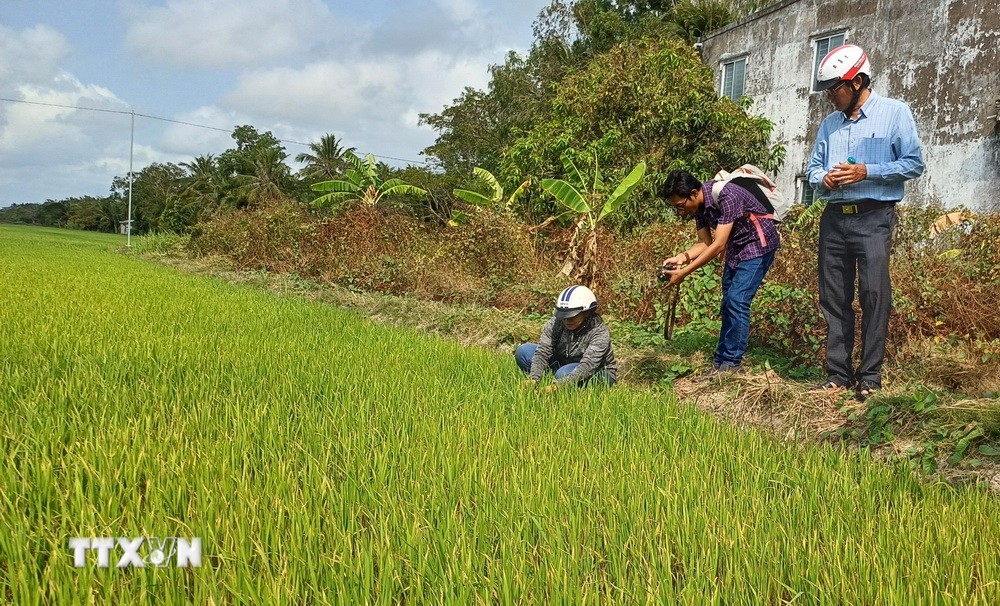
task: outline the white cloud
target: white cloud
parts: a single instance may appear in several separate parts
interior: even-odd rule
[[[442,7],[456,22],[464,22],[473,20],[482,13],[476,3],[472,0],[435,0],[435,3]]]
[[[240,78],[236,89],[225,98],[224,103],[227,107],[237,107],[257,115],[279,115],[309,124],[336,122],[349,117],[377,113],[377,107],[395,106],[406,92],[408,85],[403,82],[404,66],[387,62],[368,61],[342,63],[329,61],[310,65],[300,69],[284,68],[251,72]]]
[[[124,158],[127,162],[129,138],[129,117],[115,112],[127,110],[127,105],[107,88],[93,84],[85,84],[59,66],[71,49],[62,35],[44,26],[35,26],[19,32],[0,27],[0,84],[6,96],[23,102],[3,102],[0,107],[0,201],[4,202],[31,201],[80,195],[103,195],[108,191],[114,174],[108,172],[108,164],[97,159],[102,156]],[[25,191],[37,192],[25,200]],[[91,108],[99,111],[76,109],[70,106]]]
[[[0,25],[0,89],[7,91],[19,84],[37,84],[44,83],[59,72],[59,64],[70,52],[69,45],[63,36],[47,26],[39,25],[17,32]]]
[[[433,131],[417,125],[417,114],[438,112],[460,94],[465,86],[484,87],[487,83],[487,58],[454,57],[438,51],[426,51],[407,59],[372,59],[356,62],[321,62],[298,69],[286,68],[256,71],[241,77],[235,91],[226,96],[223,105],[231,111],[239,110],[258,116],[300,125],[313,130],[308,133],[312,142],[318,139],[315,133],[344,132],[347,144],[380,154],[392,155],[391,150],[410,149],[405,154],[416,161],[418,151],[433,142]]]
[[[321,37],[325,26],[330,22],[330,15],[324,3],[319,0],[169,0],[165,7],[141,7],[130,12],[131,23],[126,36],[126,45],[129,50],[157,63],[184,67],[219,68],[254,64],[307,51],[311,41]]]
[[[126,105],[107,89],[94,85],[85,85],[69,74],[62,73],[50,80],[47,86],[23,85],[17,87],[17,96],[27,103],[9,103],[5,105],[0,130],[0,157],[6,162],[17,161],[18,154],[45,149],[56,155],[67,152],[77,145],[91,145],[95,137],[104,138],[110,125],[127,125],[128,117],[108,112],[125,111]],[[104,111],[97,112],[71,108],[66,106],[86,107]]]
[[[233,146],[234,142],[231,135],[236,125],[249,123],[248,118],[242,118],[233,112],[225,111],[213,106],[205,106],[177,115],[172,119],[190,124],[168,123],[160,139],[160,144],[166,153],[183,155],[185,163],[197,156],[209,154],[215,155]],[[213,130],[189,125],[192,124],[202,125],[222,130]]]

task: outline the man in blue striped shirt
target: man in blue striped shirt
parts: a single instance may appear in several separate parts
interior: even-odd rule
[[[889,257],[896,220],[895,204],[902,200],[905,182],[922,174],[924,167],[919,138],[910,108],[902,102],[877,95],[871,88],[870,65],[867,54],[855,45],[845,45],[830,51],[820,64],[816,78],[836,111],[823,120],[807,168],[807,176],[819,197],[829,201],[820,222],[819,275],[820,304],[828,325],[827,352],[827,379],[816,389],[831,390],[854,387],[860,401],[881,388],[881,375],[892,297],[889,269]],[[858,367],[853,365],[855,278],[862,311],[862,351]]]

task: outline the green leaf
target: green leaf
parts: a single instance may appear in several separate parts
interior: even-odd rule
[[[586,191],[586,183],[581,173],[568,154],[563,154],[561,159],[568,182],[575,188]]]
[[[511,210],[515,203],[531,184],[531,180],[527,179],[514,191],[508,199],[505,205],[505,210]]]
[[[594,179],[593,192],[603,192],[604,188],[604,184],[600,169],[599,167],[597,154],[595,151],[594,158]]]
[[[359,191],[360,188],[355,184],[348,181],[340,180],[333,180],[316,183],[311,186],[311,190],[319,192],[321,191],[338,192],[349,192],[353,193]]]
[[[469,203],[481,206],[489,206],[493,201],[477,192],[465,190],[456,189],[452,191],[455,196]]]
[[[646,170],[646,166],[644,162],[640,162],[632,171],[619,185],[605,203],[598,218],[599,222],[605,216],[615,212],[628,198],[641,181]]]
[[[348,151],[343,154],[343,158],[353,167],[353,169],[359,173],[363,173],[365,169],[362,161],[353,151]]]
[[[426,190],[405,183],[398,179],[392,179],[383,184],[384,187],[383,192],[384,195],[397,194],[422,196],[427,194]]]
[[[346,192],[334,192],[319,197],[311,201],[310,205],[315,208],[321,208],[335,205],[347,200],[357,197],[352,193]]]
[[[583,197],[574,187],[565,181],[558,179],[544,179],[540,182],[541,188],[554,196],[560,203],[574,211],[581,214],[590,213],[592,210]]]
[[[473,172],[477,177],[485,182],[493,191],[491,202],[496,203],[501,201],[503,194],[503,190],[495,176],[487,170],[479,167],[474,167]]]
[[[348,170],[346,174],[347,180],[360,188],[366,184],[364,173],[357,170]]]
[[[981,445],[977,448],[981,455],[988,456],[1000,456],[1000,449],[989,445]]]
[[[468,222],[469,218],[467,214],[457,210],[453,210],[451,214],[452,218],[448,221],[448,225],[452,227],[456,227],[464,224]]]
[[[379,181],[377,169],[377,161],[374,154],[369,154],[365,157],[362,172],[369,183],[375,184],[379,184]]]

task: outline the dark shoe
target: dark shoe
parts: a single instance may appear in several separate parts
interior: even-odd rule
[[[692,383],[699,383],[709,381],[713,379],[717,376],[719,365],[713,363],[712,367],[700,375],[691,379]]]
[[[724,364],[714,366],[703,374],[691,380],[694,383],[701,383],[721,378],[721,377],[742,371],[742,366],[729,363],[722,363]]]
[[[829,379],[820,383],[809,390],[810,393],[836,393],[847,390],[850,386],[838,382],[832,379]]]
[[[870,397],[876,394],[881,388],[881,386],[873,381],[863,380],[858,383],[856,389],[856,399],[860,402],[864,402]]]
[[[717,371],[718,375],[723,375],[740,373],[743,369],[740,364],[736,364],[725,362],[719,366]]]

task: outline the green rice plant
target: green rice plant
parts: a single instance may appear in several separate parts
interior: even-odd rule
[[[564,390],[548,396],[524,389],[512,358],[407,331],[378,326],[342,310],[186,274],[118,254],[115,238],[0,226],[0,452],[0,603],[492,604],[771,604],[994,604],[1000,602],[997,501],[984,490],[920,483],[903,464],[893,468],[827,447],[788,445],[758,432],[742,430],[675,402],[669,392],[629,388]],[[201,537],[204,558],[200,568],[99,568],[93,559],[75,569],[68,538],[163,536]]]
[[[186,250],[190,240],[190,236],[177,234],[172,232],[153,232],[135,237],[131,247],[131,251],[138,255],[159,254],[183,254]]]

